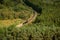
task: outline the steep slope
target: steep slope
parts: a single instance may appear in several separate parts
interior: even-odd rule
[[[49,25],[53,25],[54,24],[60,26],[59,23],[60,25],[60,10],[59,12],[60,8],[60,0],[27,0],[29,1],[35,5],[38,5],[36,6],[42,7],[42,14],[41,15],[37,17],[36,21],[41,23],[42,24]],[[40,21],[39,22],[39,20],[40,20]],[[48,24],[48,22],[49,22],[49,23]]]

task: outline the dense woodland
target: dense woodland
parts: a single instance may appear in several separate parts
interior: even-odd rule
[[[8,20],[19,19],[26,20],[30,17],[31,13],[32,15],[34,11],[37,12],[38,16],[37,16],[35,21],[32,23],[28,25],[25,25],[20,28],[16,28],[15,26],[17,25],[11,25],[8,27],[2,27],[0,26],[1,27],[0,30],[0,40],[60,40],[60,0],[0,0],[0,20]]]

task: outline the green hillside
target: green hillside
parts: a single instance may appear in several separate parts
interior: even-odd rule
[[[0,0],[0,40],[60,40],[60,0]]]

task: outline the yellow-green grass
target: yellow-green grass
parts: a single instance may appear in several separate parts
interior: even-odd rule
[[[7,27],[11,25],[16,25],[23,22],[23,20],[21,19],[15,19],[9,20],[11,19],[7,20],[0,20],[0,27]]]

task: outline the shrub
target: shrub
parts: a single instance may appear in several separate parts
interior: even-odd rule
[[[50,26],[50,27],[42,25],[36,24],[31,24],[33,25],[29,25],[29,27],[27,26],[20,28],[16,28],[13,26],[7,27],[9,28],[4,28],[0,29],[0,39],[2,40],[6,39],[7,40],[60,40],[59,36],[60,38],[60,27]]]

